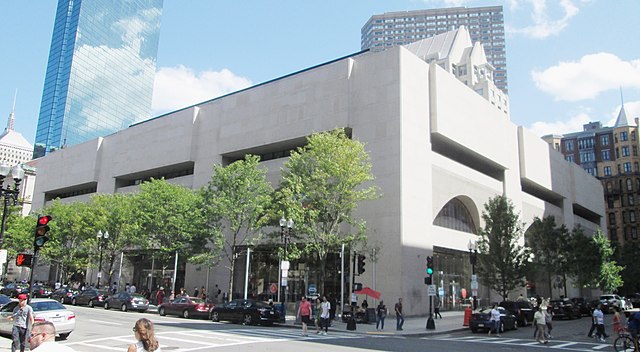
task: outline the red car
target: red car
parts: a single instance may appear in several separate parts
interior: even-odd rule
[[[174,301],[160,304],[158,307],[158,311],[159,315],[164,316],[168,314],[181,316],[185,318],[196,317],[201,317],[208,318],[209,314],[209,310],[213,307],[212,303],[205,302],[203,299],[194,297],[182,296],[184,297],[176,297]]]

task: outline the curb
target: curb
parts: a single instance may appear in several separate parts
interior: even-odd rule
[[[337,331],[350,333],[364,335],[378,335],[400,337],[424,337],[436,335],[441,335],[454,332],[461,332],[465,331],[469,329],[468,327],[461,327],[453,329],[445,330],[437,331],[439,330],[423,331],[418,331],[414,332],[406,331],[402,333],[395,333],[392,329],[388,332],[380,331],[364,331],[340,329],[336,329],[337,327],[333,326],[333,330]],[[299,325],[288,323],[283,324],[281,323],[276,326],[293,329],[301,329],[301,325]]]

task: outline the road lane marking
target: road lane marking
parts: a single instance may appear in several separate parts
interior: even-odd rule
[[[603,344],[596,346],[591,349],[598,350],[603,349],[611,346],[607,344]]]
[[[117,323],[105,321],[101,320],[89,319],[89,321],[103,324],[119,326],[124,325],[121,323]]]
[[[558,345],[549,346],[552,348],[558,349],[560,348],[564,348],[570,346],[576,345],[579,343],[575,342],[565,342],[567,343],[563,343]]]

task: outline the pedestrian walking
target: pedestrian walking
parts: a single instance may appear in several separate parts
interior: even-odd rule
[[[626,332],[624,320],[625,320],[623,315],[621,313],[620,307],[616,305],[615,307],[614,305],[614,315],[612,320],[613,330],[615,334],[619,337],[621,333],[622,333]]]
[[[490,336],[493,328],[495,330],[497,338],[498,337],[500,337],[500,324],[501,320],[500,316],[500,312],[497,307],[498,307],[497,304],[494,304],[491,311],[490,312],[490,322],[491,322],[493,326],[489,328],[488,335]]]
[[[434,297],[434,319],[437,319],[439,316],[441,320],[442,319],[442,315],[440,313],[441,300],[440,300],[439,296],[435,296],[437,297]]]
[[[545,314],[541,306],[536,307],[536,312],[534,315],[534,323],[537,329],[537,334],[536,339],[539,343],[543,344],[547,344],[549,342],[548,341],[545,337],[545,333],[546,321]]]
[[[33,324],[29,339],[30,350],[41,352],[72,352],[76,351],[67,346],[60,344],[55,341],[56,331],[55,327],[52,322],[46,321],[40,321]]]
[[[129,293],[133,294],[134,293],[135,293],[137,288],[136,288],[135,284],[131,284],[131,286],[129,288]]]
[[[297,315],[300,319],[302,323],[302,336],[308,336],[307,333],[307,326],[310,322],[311,310],[311,306],[310,302],[308,302],[305,296],[302,296]]]
[[[117,292],[118,287],[117,282],[113,282],[111,290],[112,294],[118,293]]]
[[[326,296],[323,296],[322,302],[321,305],[321,316],[320,314],[321,322],[321,330],[323,326],[325,331],[321,334],[326,336],[328,333],[328,329],[330,322],[330,310],[331,306],[329,301],[328,301]]]
[[[334,294],[330,294],[329,299],[330,305],[331,303],[330,314],[330,319],[333,320],[335,319],[336,315],[337,305],[337,301]]]
[[[399,298],[397,303],[396,303],[394,308],[396,316],[397,322],[396,326],[396,330],[401,331],[403,330],[404,319],[403,314],[402,298]]]
[[[199,290],[197,286],[195,287],[194,288],[194,292],[193,297],[199,297]]]
[[[315,322],[316,330],[316,334],[320,334],[322,329],[321,324],[321,302],[320,298],[316,298],[315,303],[315,307],[316,313],[314,317],[315,319],[314,324]]]
[[[134,335],[137,341],[135,344],[130,344],[127,352],[161,352],[160,345],[155,336],[154,326],[153,322],[145,318],[140,318],[135,324],[133,328]]]
[[[596,332],[595,336],[599,342],[605,342],[605,338],[609,337],[608,336],[605,331],[604,322],[604,315],[602,311],[602,304],[601,304],[594,310],[593,315],[593,317],[595,321],[596,327]]]
[[[24,352],[25,348],[28,328],[29,328],[34,324],[33,308],[27,304],[27,294],[20,294],[18,297],[19,303],[13,310],[13,314],[12,343],[11,348],[13,352],[20,350],[20,352]]]
[[[552,324],[553,314],[553,307],[551,306],[547,306],[547,308],[545,312],[545,324],[547,329],[546,333],[546,337],[547,339],[551,339],[553,338],[551,334],[551,332],[553,328]]]
[[[597,325],[596,324],[595,318],[593,317],[593,313],[595,310],[595,308],[591,310],[590,318],[591,316],[591,326],[589,331],[587,335],[590,339],[591,338],[593,337],[593,333],[596,329]]]
[[[382,299],[376,309],[376,314],[377,318],[376,325],[376,331],[380,331],[384,330],[384,321],[386,317],[387,313],[387,309],[385,305],[383,300]],[[379,328],[380,325],[380,330]]]
[[[158,291],[156,293],[156,304],[159,305],[163,303],[164,301],[164,288],[162,287],[160,287]]]

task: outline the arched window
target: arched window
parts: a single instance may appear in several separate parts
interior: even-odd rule
[[[458,199],[451,199],[440,211],[434,221],[434,225],[475,234],[477,233],[477,228],[466,206]]]
[[[633,186],[632,181],[631,179],[626,179],[626,183],[627,189],[628,191],[632,191],[633,190]]]

